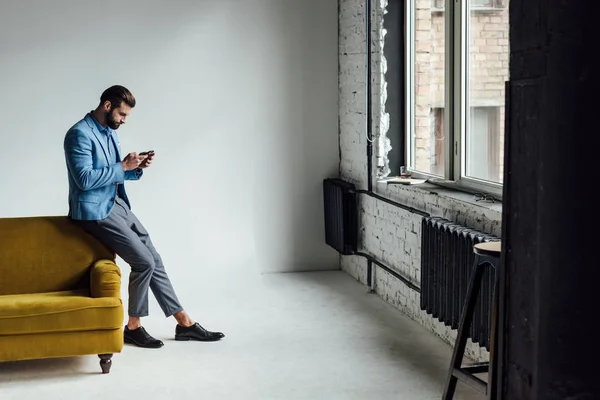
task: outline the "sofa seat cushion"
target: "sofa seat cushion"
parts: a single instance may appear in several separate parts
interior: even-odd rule
[[[0,295],[0,335],[17,335],[37,333],[89,331],[121,328],[124,317],[121,299],[114,297],[93,298],[89,296],[89,290],[77,290],[46,293],[7,295]]]

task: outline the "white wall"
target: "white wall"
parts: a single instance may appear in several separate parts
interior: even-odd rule
[[[148,229],[172,274],[181,278],[191,267],[225,267],[246,263],[264,271],[339,269],[337,254],[324,244],[321,184],[323,178],[338,174],[337,97],[337,0],[260,0],[224,1],[178,0],[160,1],[0,0],[0,217],[67,214],[67,178],[62,146],[65,131],[98,104],[101,92],[110,85],[121,84],[129,88],[139,101],[126,125],[118,129],[123,153],[155,149],[158,158],[141,181],[127,184],[133,209]]]

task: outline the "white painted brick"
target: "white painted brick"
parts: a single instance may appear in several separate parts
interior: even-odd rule
[[[342,178],[354,183],[361,189],[367,187],[366,126],[366,38],[364,20],[364,0],[339,0],[339,101],[340,143],[341,151],[340,174]],[[421,217],[417,215],[362,195],[359,201],[359,230],[360,248],[385,262],[393,268],[420,284]],[[501,215],[499,211],[460,201],[425,189],[395,185],[386,186],[375,184],[376,190],[381,195],[407,205],[498,236],[501,231]],[[456,338],[456,333],[420,309],[420,296],[382,269],[375,269],[375,290],[381,297],[448,343],[453,344]],[[382,56],[381,32],[383,13],[376,0],[373,4],[372,78],[373,88],[373,132],[379,136],[386,94],[383,77],[385,62]],[[362,283],[366,285],[366,261],[360,257],[340,256],[341,268]],[[476,360],[485,360],[489,355],[477,345],[470,342],[467,348],[467,355]],[[376,167],[375,157],[372,164]],[[425,0],[418,1],[425,4]]]

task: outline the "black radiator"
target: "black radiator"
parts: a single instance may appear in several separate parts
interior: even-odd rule
[[[473,246],[478,243],[498,240],[498,238],[454,223],[446,219],[435,217],[423,217],[422,222],[421,273],[421,309],[453,329],[458,329],[461,314],[471,273],[474,259]],[[469,335],[473,341],[489,350],[491,307],[493,280],[493,273],[487,267],[484,274],[484,280],[475,310],[472,326]]]
[[[358,236],[357,219],[358,221],[357,200],[357,195],[355,189],[355,185],[336,178],[332,178],[323,180],[325,226],[325,233],[326,243],[344,255],[349,255],[354,254],[357,250]]]

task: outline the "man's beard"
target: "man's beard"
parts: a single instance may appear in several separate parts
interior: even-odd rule
[[[105,119],[109,127],[114,130],[118,129],[120,125],[117,121],[113,119],[112,114],[112,108],[110,111],[106,112],[105,113]]]

